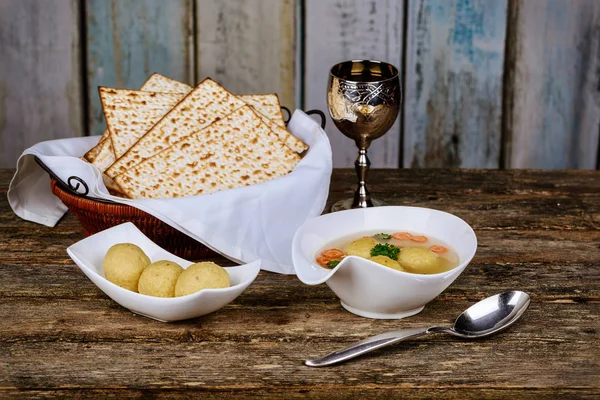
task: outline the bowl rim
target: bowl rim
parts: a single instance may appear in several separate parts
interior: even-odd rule
[[[350,259],[358,259],[362,262],[368,262],[372,266],[381,270],[379,271],[390,271],[398,276],[407,277],[422,280],[436,280],[453,272],[464,270],[474,257],[478,247],[477,237],[472,227],[460,217],[448,212],[427,207],[407,206],[395,205],[362,208],[339,211],[321,215],[305,222],[295,233],[292,243],[293,248],[296,248],[296,244],[299,239],[302,230],[312,221],[332,215],[336,214],[353,213],[361,213],[370,212],[369,210],[389,208],[415,209],[432,211],[436,213],[445,214],[456,219],[466,226],[474,242],[473,248],[461,263],[452,269],[434,274],[424,274],[414,273],[396,270],[359,256],[347,256],[335,267],[329,271],[329,273],[322,278],[309,283],[301,279],[296,268],[296,262],[293,266],[299,279],[305,283],[311,285],[317,285],[327,281],[342,267],[346,265],[345,260]],[[306,259],[310,260],[310,264],[319,268],[327,270],[316,263],[312,258],[308,257],[301,253]]]

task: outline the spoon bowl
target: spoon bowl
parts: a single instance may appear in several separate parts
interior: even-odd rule
[[[453,328],[455,332],[461,335],[461,337],[476,338],[487,336],[506,328],[515,322],[526,310],[530,302],[530,298],[526,293],[518,291],[511,291],[494,295],[483,300],[473,305],[459,316],[455,322]]]
[[[341,350],[336,351],[320,358],[306,361],[306,366],[319,367],[333,365],[386,346],[411,338],[432,333],[447,333],[465,339],[475,339],[488,336],[507,328],[519,319],[529,306],[530,298],[528,294],[520,291],[509,291],[491,296],[471,306],[456,319],[453,327],[442,327],[436,326],[428,328],[414,328],[392,331],[362,340]]]

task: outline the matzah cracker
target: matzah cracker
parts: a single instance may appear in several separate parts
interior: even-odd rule
[[[252,95],[238,95],[239,98],[246,103],[252,106],[268,118],[282,127],[285,128],[285,123],[281,109],[280,103],[277,94],[256,94]]]
[[[112,149],[112,144],[110,138],[104,141],[103,141],[101,145],[99,150],[94,159],[91,163],[101,172],[103,172],[114,163],[115,159],[113,150]]]
[[[100,87],[99,92],[108,128],[110,132],[110,137],[115,158],[107,167],[111,165],[120,157],[181,100],[186,96],[182,93],[161,93],[145,91],[135,91]]]
[[[155,73],[150,76],[146,82],[139,90],[154,92],[171,93],[188,93],[194,88],[191,86],[173,79],[169,78],[157,73]]]
[[[83,159],[89,162],[93,162],[99,151],[101,146],[108,136],[109,132],[108,130],[105,130],[101,136],[101,137],[98,143],[87,152],[84,154]]]
[[[112,178],[167,148],[189,135],[202,129],[215,121],[228,115],[235,110],[246,104],[211,79],[205,79],[141,138],[120,158],[106,171],[107,175]]]
[[[308,146],[299,139],[292,135],[286,128],[285,122],[284,122],[278,97],[276,94],[265,94],[261,95],[237,95],[241,100],[250,105],[258,111],[263,120],[280,139],[285,142],[286,145],[296,152],[301,153],[308,149]]]
[[[266,125],[271,129],[274,134],[276,134],[278,138],[284,142],[289,148],[298,153],[301,153],[308,149],[307,145],[299,139],[292,135],[291,133],[274,121],[269,119],[265,116],[258,112],[258,114]]]
[[[107,176],[104,172],[115,160],[114,155],[112,148],[112,143],[110,138],[102,142],[98,152],[95,158],[92,162],[101,172],[103,181],[106,187],[110,190],[120,193],[120,188],[114,183],[112,179]]]
[[[140,90],[158,92],[187,93],[192,90],[191,86],[169,78],[157,73],[153,73],[141,87]],[[103,133],[97,145],[88,151],[84,156],[87,161],[93,162],[99,151],[100,151],[104,141],[109,137],[109,131],[107,128]]]
[[[129,198],[159,198],[180,197],[208,193],[260,183],[285,175],[294,169],[301,157],[282,143],[256,113],[246,105],[202,130],[183,139],[169,148],[146,160],[124,173],[115,177],[115,181]]]
[[[106,187],[112,195],[117,195],[123,197],[124,197],[124,195],[121,190],[119,186],[109,177],[106,174],[102,173],[102,176],[103,182]]]

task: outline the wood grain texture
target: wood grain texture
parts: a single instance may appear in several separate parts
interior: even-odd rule
[[[157,72],[185,83],[194,84],[193,51],[193,0],[172,0],[168,1],[154,0],[87,0],[86,7],[87,75],[88,81],[89,130],[91,134],[100,134],[106,129],[97,88],[99,86],[135,89],[139,88],[152,73]]]
[[[516,0],[511,3],[511,32],[508,44],[506,129],[506,166],[512,168],[581,169],[596,169],[600,124],[600,3],[596,0],[579,0],[575,2],[567,2],[559,0]]]
[[[41,141],[83,135],[82,92],[80,77],[80,43],[78,17],[80,5],[76,0],[51,0],[42,2],[33,0],[0,2],[0,167],[14,167],[18,157],[24,149]]]
[[[395,65],[401,72],[403,63],[403,47],[404,1],[386,0],[382,1],[344,0],[305,0],[305,35],[304,39],[305,55],[304,97],[306,109],[320,109],[327,114],[327,131],[332,146],[334,167],[348,167],[353,166],[358,153],[356,145],[336,128],[327,112],[326,95],[327,85],[330,68],[336,63],[353,59],[378,59]],[[399,167],[400,141],[400,115],[395,124],[385,136],[373,142],[369,150],[369,157],[374,168],[395,168]]]
[[[373,320],[358,317],[343,310],[328,286],[305,286],[295,277],[263,272],[237,300],[217,312],[200,318],[168,324],[137,316],[117,305],[93,285],[68,258],[64,248],[83,236],[76,219],[70,214],[53,229],[22,221],[12,214],[6,200],[0,202],[0,382],[0,397],[22,398],[99,397],[132,398],[319,398],[338,399],[369,398],[504,399],[591,399],[600,397],[600,287],[600,251],[600,173],[595,171],[501,171],[414,169],[372,171],[372,191],[390,204],[424,206],[455,213],[473,226],[478,238],[478,253],[463,274],[419,315],[400,321]],[[302,360],[346,345],[360,338],[392,329],[450,323],[459,312],[484,296],[514,288],[531,293],[532,306],[514,327],[487,340],[463,341],[439,334],[390,347],[334,368],[314,369],[303,367]],[[353,170],[334,170],[328,205],[349,194],[354,177]],[[0,170],[0,198],[4,198],[13,170]],[[218,263],[230,265],[225,259],[215,258]]]
[[[507,0],[409,0],[409,20],[407,34],[406,92],[405,111],[404,150],[404,167],[443,167],[498,168],[501,145],[502,82],[503,71]]]
[[[462,387],[434,388],[413,388],[409,390],[402,391],[400,396],[398,390],[392,390],[388,387],[363,389],[359,388],[353,388],[340,391],[335,387],[324,385],[317,387],[307,387],[303,386],[281,389],[273,386],[260,391],[249,388],[233,391],[226,387],[215,389],[203,389],[193,386],[188,388],[140,389],[125,388],[75,389],[6,390],[7,395],[16,399],[46,399],[72,397],[79,399],[116,398],[121,399],[143,399],[148,398],[159,399],[193,398],[200,397],[204,399],[231,399],[231,393],[236,393],[236,398],[251,399],[255,398],[260,399],[266,398],[273,399],[339,399],[348,400],[370,398],[378,399],[383,398],[398,398],[410,400],[417,399],[432,399],[489,400],[508,399],[537,400],[541,399],[562,400],[597,400],[597,391],[593,389],[565,389],[561,388],[545,389],[530,388],[526,391],[519,389],[474,389],[467,392]]]
[[[211,77],[233,93],[242,94],[265,93],[278,93],[281,104],[293,110],[296,105],[296,67],[296,5],[294,0],[282,0],[278,1],[264,0],[245,1],[241,0],[196,0],[197,35],[196,40],[196,67],[198,79]]]

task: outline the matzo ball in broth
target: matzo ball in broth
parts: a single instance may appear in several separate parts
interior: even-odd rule
[[[315,255],[315,259],[319,265],[325,268],[333,268],[347,256],[358,256],[378,263],[399,271],[418,274],[432,274],[444,272],[456,267],[461,263],[457,253],[450,246],[435,238],[418,233],[401,231],[390,232],[372,231],[349,235],[331,242],[325,246]]]

